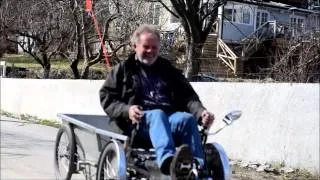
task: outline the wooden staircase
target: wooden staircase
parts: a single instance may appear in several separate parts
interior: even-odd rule
[[[228,49],[227,45],[225,44],[224,44],[222,40],[218,38],[217,34],[210,34],[207,39],[206,43],[205,43],[202,51],[200,70],[200,72],[208,74],[213,74],[218,77],[232,77],[241,75],[243,71],[243,62],[239,61],[237,61],[238,57],[233,53],[231,49]],[[221,45],[224,47],[222,51]],[[223,46],[222,43],[225,45]],[[224,50],[227,49],[229,50]],[[229,55],[232,54],[234,55]]]
[[[200,58],[201,61],[200,70],[203,73],[211,73],[215,72],[215,65],[217,61],[216,52],[217,36],[216,34],[212,34],[208,36],[207,40],[204,45],[202,51],[202,55]]]
[[[259,50],[262,43],[269,38],[275,38],[276,22],[274,21],[269,21],[264,24],[246,38],[242,40],[239,44],[227,44],[221,39],[217,39],[217,43],[216,45],[217,49],[216,53],[219,62],[224,65],[225,68],[219,67],[219,71],[224,71],[227,75],[232,74],[235,76],[241,76],[244,71],[244,61],[249,57]]]

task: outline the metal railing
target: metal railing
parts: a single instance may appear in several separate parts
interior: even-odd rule
[[[241,54],[242,58],[243,57],[249,56],[258,50],[260,46],[263,41],[269,38],[275,38],[277,33],[277,25],[276,21],[268,21],[262,25],[252,33],[244,39],[242,40],[243,46]]]

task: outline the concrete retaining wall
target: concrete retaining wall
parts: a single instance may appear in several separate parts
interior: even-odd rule
[[[319,84],[289,84],[285,83],[273,84],[239,83],[192,83],[193,86],[208,109],[215,113],[216,117],[216,123],[210,130],[211,133],[219,126],[224,115],[232,110],[238,109],[243,111],[242,117],[231,126],[226,128],[218,134],[214,136],[210,136],[208,140],[221,143],[231,158],[249,161],[282,163],[290,167],[306,169],[317,174],[319,173]],[[19,114],[24,113],[48,119],[55,119],[57,113],[105,114],[99,104],[98,91],[104,81],[78,80],[49,80],[11,79],[1,78],[1,109],[10,112]]]

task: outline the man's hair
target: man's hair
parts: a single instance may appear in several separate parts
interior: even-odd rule
[[[130,42],[131,40],[131,45],[133,45],[139,42],[141,34],[146,33],[150,33],[160,41],[160,33],[157,29],[156,26],[144,24],[142,25],[140,25],[134,32],[131,37]]]

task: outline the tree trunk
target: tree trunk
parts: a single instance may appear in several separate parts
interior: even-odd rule
[[[47,52],[43,52],[45,51],[41,52],[42,59],[43,65],[43,79],[47,79],[49,78],[50,72],[51,67],[50,58],[48,58]]]
[[[50,74],[51,65],[49,64],[48,64],[44,66],[43,69],[43,79],[48,79]]]
[[[203,46],[202,43],[197,43],[191,42],[191,43],[187,45],[187,65],[185,71],[185,75],[186,77],[190,77],[190,76],[198,74],[200,70],[201,60],[200,61],[201,54],[201,50]]]
[[[88,79],[89,75],[89,70],[90,66],[87,62],[86,64],[86,60],[83,66],[83,68],[81,74],[81,79]]]
[[[78,60],[76,60],[72,62],[70,66],[70,67],[72,70],[74,77],[74,79],[80,79],[80,75],[77,65],[78,67]]]

